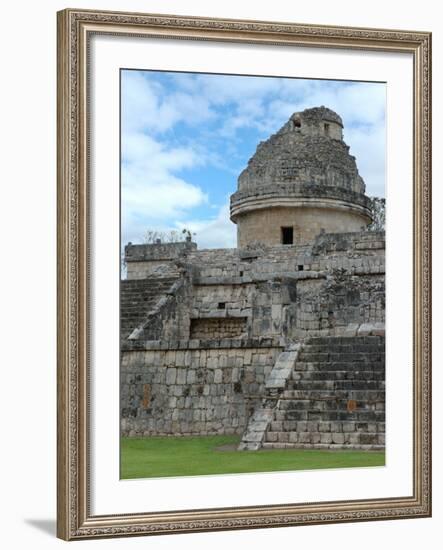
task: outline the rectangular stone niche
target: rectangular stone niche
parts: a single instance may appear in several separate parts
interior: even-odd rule
[[[237,338],[246,335],[246,317],[236,317],[234,318],[219,318],[191,319],[190,336],[191,339],[218,339]]]

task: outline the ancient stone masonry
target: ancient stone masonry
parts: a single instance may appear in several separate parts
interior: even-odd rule
[[[384,336],[368,336],[364,337],[343,337],[311,338],[303,345],[289,377],[273,409],[263,435],[263,448],[313,448],[344,449],[350,446],[356,449],[368,449],[379,450],[385,447],[385,355]]]
[[[281,349],[277,342],[253,340],[233,341],[212,341],[213,346],[207,341],[190,340],[172,343],[170,349],[162,349],[160,342],[151,344],[144,349],[127,347],[122,359],[122,432],[129,435],[173,435],[242,434],[263,390],[264,384]],[[250,400],[247,396],[257,396]]]
[[[365,194],[365,185],[358,172],[354,156],[349,155],[349,148],[342,140],[342,122],[340,117],[331,110],[321,107],[294,114],[286,124],[266,141],[259,144],[256,153],[250,160],[246,169],[240,174],[238,191],[231,196],[231,220],[238,225],[238,247],[244,247],[258,240],[267,244],[291,243],[304,244],[312,241],[321,231],[332,232],[359,231],[371,221],[370,200]]]
[[[171,288],[176,279],[172,278],[155,278],[151,277],[146,279],[129,279],[121,281],[121,289],[120,293],[121,301],[121,335],[124,339],[131,335],[132,331],[142,323],[144,323],[148,315],[158,304],[159,298]]]
[[[239,178],[239,188],[231,197],[231,218],[238,228],[238,248],[199,250],[194,242],[126,246],[127,279],[121,283],[121,404],[122,434],[129,435],[241,434],[240,449],[251,450],[266,447],[352,448],[379,449],[384,445],[385,232],[364,229],[371,221],[370,201],[355,162],[342,138],[342,120],[334,111],[321,107],[294,114],[279,131],[257,147],[257,151]]]
[[[246,317],[230,317],[226,318],[209,318],[191,319],[190,339],[208,339],[219,338],[223,339],[228,338],[240,338],[246,334]]]
[[[177,276],[179,273],[173,261],[186,257],[187,253],[197,248],[196,243],[188,241],[183,242],[167,243],[157,242],[152,244],[138,245],[132,245],[130,242],[125,248],[125,261],[127,269],[127,279],[144,279],[148,277],[160,277]]]

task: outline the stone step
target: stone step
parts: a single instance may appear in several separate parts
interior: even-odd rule
[[[326,346],[345,345],[350,345],[355,342],[361,344],[371,344],[384,345],[385,339],[383,336],[360,336],[346,337],[324,336],[322,337],[311,337],[306,345],[322,345]]]
[[[161,281],[157,280],[145,279],[140,279],[138,280],[128,280],[122,281],[122,287],[129,292],[147,288],[147,289],[152,288],[162,288],[173,285],[176,279],[162,279]]]
[[[312,371],[293,371],[291,377],[293,381],[304,380],[316,381],[323,380],[333,381],[336,380],[385,380],[385,375],[384,370],[380,369],[345,370],[325,370]]]
[[[345,362],[346,361],[325,361],[321,362],[311,361],[313,362],[298,360],[295,366],[295,371],[306,371],[308,372],[326,370],[326,371],[333,370],[347,371],[370,370],[385,370],[385,363],[383,360],[375,361]]]
[[[129,289],[125,287],[124,288],[125,293],[122,297],[123,299],[128,296],[136,296],[140,294],[154,294],[160,290],[168,289],[172,285],[167,285],[146,287],[146,286],[138,288]]]
[[[299,361],[306,363],[349,363],[353,364],[360,363],[366,364],[376,362],[384,362],[384,352],[380,350],[376,352],[362,352],[344,353],[328,351],[328,352],[315,352],[310,353],[303,350],[299,355]]]
[[[151,309],[151,305],[153,308],[153,305],[158,301],[156,300],[151,300],[153,301],[145,302],[140,302],[138,308],[132,306],[128,308],[126,307],[122,307],[121,317],[127,316],[131,316],[140,314],[142,312],[146,311],[146,308]]]
[[[142,299],[143,300],[155,299],[159,292],[163,293],[167,290],[167,286],[165,289],[159,289],[155,291],[149,292],[143,292],[143,291],[122,295],[121,299],[121,303],[129,304],[136,303]]]
[[[346,344],[332,344],[328,345],[310,344],[305,344],[303,349],[305,354],[312,353],[353,353],[357,352],[372,353],[381,353],[384,349],[384,344],[363,344],[356,342],[358,343]]]
[[[148,300],[156,297],[158,293],[158,290],[157,292],[147,293],[141,292],[143,293],[136,293],[128,295],[122,297],[121,303],[131,304],[133,302],[137,302],[141,299]]]
[[[164,293],[168,291],[169,287],[164,287],[166,288],[153,289],[148,292],[142,290],[129,293],[122,293],[120,303],[129,303],[143,299],[151,299],[156,297],[160,293]]]
[[[126,284],[122,284],[122,289],[126,292],[124,293],[130,294],[142,292],[146,292],[155,291],[159,289],[163,289],[172,286],[173,283],[167,283],[158,285],[156,284],[152,284],[148,282],[144,282],[142,285],[134,286],[129,286]]]
[[[286,389],[281,396],[282,400],[280,402],[285,402],[286,400],[297,399],[320,400],[324,398],[332,398],[340,400],[346,400],[353,399],[357,401],[361,401],[385,399],[385,390],[341,390],[337,391],[331,390],[306,390],[292,389],[294,390]]]
[[[376,451],[385,451],[385,445],[364,445],[342,444],[344,445],[336,444],[314,444],[310,443],[306,444],[292,443],[273,443],[265,442],[261,445],[263,449],[297,449],[320,450],[353,450]]]
[[[148,313],[152,310],[154,306],[150,307],[148,307],[136,313],[136,312],[131,313],[129,312],[121,314],[121,323],[130,322],[132,322],[132,320],[137,319],[141,317],[145,318]]]
[[[165,289],[161,289],[156,292],[147,294],[148,293],[141,293],[135,294],[130,296],[122,297],[120,303],[126,305],[135,305],[143,301],[148,301],[155,300],[159,294],[165,294]]]
[[[325,400],[317,398],[311,399],[283,400],[278,402],[278,410],[283,411],[300,411],[307,410],[309,411],[314,409],[321,413],[331,411],[347,411],[348,399],[343,399]],[[384,400],[374,400],[374,403],[365,401],[357,401],[357,407],[359,411],[364,410],[384,410]]]
[[[337,444],[341,445],[345,444],[362,445],[385,445],[385,434],[352,432],[275,432],[268,431],[265,436],[265,442],[276,443],[290,443],[313,444]]]
[[[125,279],[120,282],[128,287],[134,287],[148,285],[158,285],[172,283],[178,279],[175,277],[151,277],[143,279]]]
[[[132,315],[140,313],[140,308],[144,308],[142,309],[145,310],[145,308],[155,304],[158,301],[154,299],[153,300],[145,301],[140,301],[140,303],[136,305],[132,305],[128,306],[126,305],[122,305],[122,311],[121,316],[130,315]]]
[[[140,325],[161,297],[165,295],[177,279],[169,277],[167,278],[156,278],[129,280],[121,280],[120,319],[121,333],[122,337],[128,336],[136,327]]]
[[[141,295],[146,296],[151,296],[155,295],[159,292],[164,292],[169,290],[171,286],[170,284],[162,286],[154,287],[144,287],[129,289],[125,287],[122,287],[122,292],[121,299],[122,301],[128,299],[135,298]]]
[[[284,420],[280,421],[274,420],[269,425],[268,432],[276,431],[277,432],[334,432],[338,433],[345,432],[385,433],[385,422],[367,422],[345,421],[292,421]]]
[[[349,412],[346,410],[324,411],[320,411],[316,409],[292,410],[275,411],[275,420],[300,421],[348,421],[371,422],[385,422],[385,413],[384,408],[378,410],[366,409]]]
[[[372,390],[381,391],[385,389],[385,380],[354,380],[349,380],[292,380],[288,382],[287,389],[290,390],[325,390],[329,391],[348,390]]]

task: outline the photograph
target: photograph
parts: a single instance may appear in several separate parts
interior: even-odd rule
[[[379,0],[360,6],[350,0],[305,2],[234,0],[83,0],[79,8],[60,0],[43,2],[5,2],[2,41],[3,212],[5,269],[2,287],[3,390],[2,547],[8,550],[59,550],[79,540],[81,550],[155,549],[160,550],[267,550],[292,548],[380,550],[401,545],[402,550],[432,549],[443,533],[443,474],[443,402],[437,395],[443,384],[442,352],[443,316],[443,245],[442,185],[443,111],[439,99],[443,94],[443,36],[440,4],[429,0],[399,5]],[[33,312],[39,319],[27,326]]]
[[[125,69],[120,69],[120,473],[121,479],[172,477],[385,466],[385,338],[386,82],[377,82]]]
[[[283,527],[429,517],[431,510],[431,338],[430,334],[431,32],[348,25],[305,23],[191,15],[68,9],[58,12],[57,79],[58,368],[57,373],[57,536],[63,540]]]

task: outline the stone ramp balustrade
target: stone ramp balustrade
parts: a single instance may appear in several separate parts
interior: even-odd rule
[[[278,402],[278,394],[283,391],[287,385],[295,366],[300,349],[300,344],[292,344],[279,354],[272,370],[266,380],[264,390],[265,394],[261,403],[254,411],[249,420],[241,441],[237,450],[257,450],[262,447],[266,432],[274,416],[274,409]]]
[[[255,410],[248,422],[248,424],[237,450],[257,450],[262,447],[266,431],[274,415],[274,409],[263,406]]]

